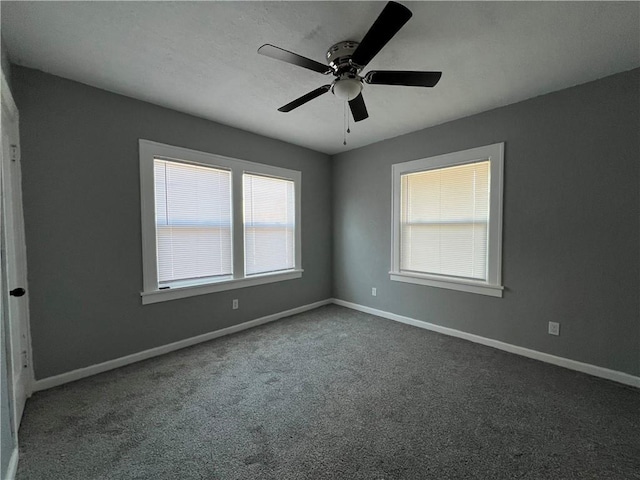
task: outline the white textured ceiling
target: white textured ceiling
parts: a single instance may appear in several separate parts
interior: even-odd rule
[[[289,113],[279,113],[277,108],[327,82],[329,77],[256,54],[259,45],[270,43],[322,62],[329,46],[341,40],[360,40],[384,6],[382,2],[1,2],[2,36],[12,62],[256,133],[333,154],[640,66],[640,3],[578,2],[404,2],[414,16],[365,69],[440,70],[444,76],[435,88],[365,85],[364,96],[371,117],[352,126],[347,147],[343,147],[343,103],[329,93]]]

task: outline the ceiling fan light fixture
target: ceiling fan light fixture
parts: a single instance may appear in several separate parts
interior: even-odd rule
[[[360,93],[362,89],[362,84],[359,78],[344,78],[342,79],[337,79],[334,83],[332,89],[333,94],[338,98],[344,101],[350,101],[357,97]]]

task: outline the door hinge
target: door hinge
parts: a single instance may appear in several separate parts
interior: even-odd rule
[[[17,161],[19,158],[19,153],[18,146],[14,144],[13,144],[11,145],[10,146],[10,157],[13,162]]]
[[[23,368],[28,368],[28,362],[27,351],[22,351],[22,358]]]

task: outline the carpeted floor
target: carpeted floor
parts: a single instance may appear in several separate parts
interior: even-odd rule
[[[640,479],[640,391],[635,389],[460,340],[336,306],[327,306],[316,310],[36,394],[28,402],[20,434],[20,461],[17,479],[172,479],[368,479]]]

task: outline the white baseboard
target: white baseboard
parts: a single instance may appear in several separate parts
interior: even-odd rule
[[[19,455],[19,450],[17,445],[12,452],[10,460],[8,464],[7,471],[5,476],[5,480],[14,480],[17,471]]]
[[[254,327],[299,313],[317,308],[331,303],[399,322],[477,343],[519,355],[570,369],[635,387],[640,389],[640,377],[617,371],[537,351],[454,329],[411,318],[338,299],[328,299],[252,320],[244,323],[208,333],[105,362],[36,381],[33,384],[33,391],[41,391],[90,376],[207,341]],[[16,453],[16,468],[17,466],[17,451]]]
[[[78,369],[58,375],[37,380],[33,384],[33,391],[41,391],[107,371],[164,354],[200,343],[251,328],[289,316],[317,308],[332,303],[331,298],[322,301],[316,302],[266,316],[229,327],[179,341],[101,363]]]
[[[338,299],[333,299],[334,304],[414,326],[477,343],[526,357],[606,379],[635,387],[640,388],[640,377],[621,372],[541,352],[458,330],[407,317]]]

